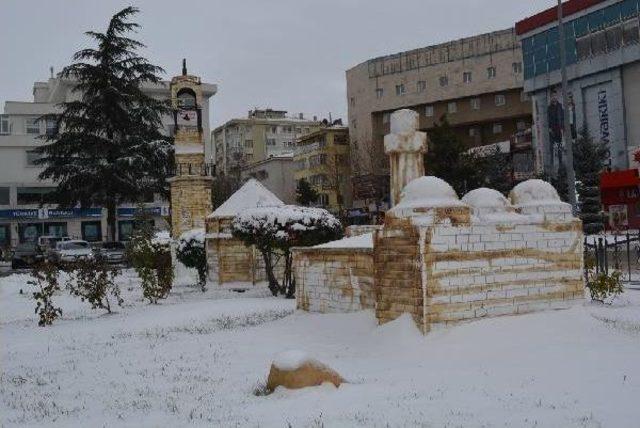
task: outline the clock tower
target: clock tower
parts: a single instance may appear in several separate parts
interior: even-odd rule
[[[173,77],[170,86],[174,125],[175,167],[175,175],[168,180],[170,185],[172,236],[176,238],[186,231],[196,228],[205,228],[205,217],[212,212],[211,192],[212,182],[212,167],[205,162],[205,152],[202,122],[202,112],[203,98],[201,81],[199,77],[187,74],[186,62],[183,58],[182,75]]]

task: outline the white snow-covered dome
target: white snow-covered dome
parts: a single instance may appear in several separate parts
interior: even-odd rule
[[[511,207],[509,200],[496,190],[488,188],[478,188],[467,193],[461,200],[474,208],[478,208],[486,211],[501,212],[509,211]]]
[[[532,179],[523,182],[514,187],[509,194],[509,198],[512,204],[519,206],[533,205],[556,204],[562,203],[555,188],[548,182],[538,179]]]
[[[448,183],[441,179],[433,176],[423,176],[413,180],[405,186],[401,193],[400,202],[397,207],[409,208],[418,207],[463,206],[454,190]]]

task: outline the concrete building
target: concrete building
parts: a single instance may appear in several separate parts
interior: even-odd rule
[[[238,172],[248,165],[267,159],[272,156],[277,157],[293,153],[295,140],[301,136],[317,130],[321,124],[315,117],[311,120],[305,119],[302,113],[295,117],[288,116],[286,111],[268,109],[262,110],[256,109],[248,112],[247,118],[239,118],[230,120],[212,131],[211,139],[215,148],[215,161],[217,172],[227,174]]]
[[[280,156],[273,156],[263,160],[250,164],[242,169],[242,179],[247,180],[252,178],[257,180],[270,191],[286,204],[296,204],[296,184],[294,178],[294,162],[292,153]]]
[[[351,175],[349,155],[349,128],[342,126],[329,126],[297,139],[294,158],[295,168],[295,183],[304,178],[320,195],[316,206],[324,207],[335,214],[352,205],[351,186],[348,179]]]
[[[537,156],[540,161],[540,168],[552,175],[557,171],[559,158],[563,151],[563,111],[568,105],[573,137],[586,124],[592,137],[608,144],[610,153],[609,164],[612,169],[621,170],[638,166],[633,160],[633,155],[640,147],[640,96],[640,40],[638,14],[640,1],[636,0],[571,0],[563,3],[565,22],[565,40],[569,86],[569,100],[562,100],[560,88],[561,80],[559,46],[559,35],[556,8],[552,8],[516,23],[516,30],[523,47],[524,90],[530,94],[534,104],[534,139],[537,143]]]
[[[371,202],[388,197],[389,165],[383,150],[383,136],[389,132],[389,118],[392,111],[409,107],[419,113],[419,130],[428,132],[444,113],[459,137],[470,146],[480,146],[509,140],[510,136],[531,126],[531,103],[523,94],[522,51],[513,29],[507,29],[372,59],[355,66],[346,72],[354,195],[354,206],[366,206]]]
[[[73,91],[74,81],[53,77],[47,81],[33,83],[33,101],[6,101],[0,120],[0,246],[8,246],[46,234],[81,238],[91,241],[99,241],[107,237],[106,211],[99,207],[83,209],[59,209],[53,206],[42,206],[40,202],[42,195],[54,188],[56,183],[37,179],[41,169],[33,164],[37,156],[32,150],[44,144],[43,135],[53,131],[54,123],[40,119],[43,115],[57,112],[56,104],[79,98],[79,94]],[[209,98],[217,92],[217,85],[203,84],[202,124],[207,153],[211,156],[209,117]],[[118,239],[126,239],[133,231],[133,220],[137,210],[132,204],[118,207]],[[153,216],[156,226],[167,226],[162,218],[169,215],[168,202],[150,194],[144,204],[146,212]],[[169,81],[156,85],[145,85],[143,89],[149,95],[159,99],[170,99]],[[168,134],[173,134],[174,118],[167,115],[163,120],[164,131]]]

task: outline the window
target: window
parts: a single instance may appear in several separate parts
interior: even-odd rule
[[[0,187],[0,205],[10,205],[10,188],[8,187]]]
[[[323,193],[320,193],[318,199],[318,205],[325,207],[328,206],[329,202],[329,198],[327,194]]]
[[[271,126],[271,133],[273,134],[277,134],[277,126]]]
[[[422,80],[421,80],[417,82],[417,92],[420,93],[425,92],[426,90],[426,81]]]
[[[44,203],[44,197],[55,189],[51,187],[17,187],[17,201],[18,205],[29,204],[35,204]]]
[[[118,241],[126,241],[130,240],[133,234],[134,230],[134,225],[133,221],[118,221]]]
[[[495,96],[495,105],[498,106],[504,106],[506,103],[506,99],[504,95],[503,94],[499,94]]]
[[[11,241],[11,230],[9,225],[0,225],[0,247],[7,247],[10,245]]]
[[[475,137],[477,134],[477,129],[475,128],[469,128],[468,132],[470,137]]]
[[[18,225],[18,230],[21,243],[30,242],[36,243],[38,237],[42,235],[42,223],[24,223]]]
[[[516,126],[518,131],[524,131],[526,128],[526,122],[522,120],[518,120],[520,121],[517,121]]]
[[[355,106],[355,97],[350,97],[350,104],[351,106]]]
[[[34,150],[27,150],[26,153],[26,165],[29,166],[38,166],[35,162],[43,157]]]
[[[0,115],[0,134],[5,134],[3,135],[10,134],[11,132],[11,126],[10,121],[8,116],[4,115]]]
[[[89,242],[93,242],[102,241],[102,230],[100,221],[86,221],[81,223],[81,229],[82,239]]]
[[[67,222],[58,222],[54,223],[44,223],[44,234],[53,236],[58,237],[63,237],[67,236]]]
[[[429,105],[425,106],[425,116],[428,117],[433,117],[434,115],[434,109],[433,105]]]
[[[25,121],[25,130],[26,134],[40,134],[40,126],[38,118],[26,118]]]
[[[501,123],[496,123],[494,124],[493,125],[493,134],[498,134],[503,132],[503,128]]]
[[[356,119],[353,119],[352,122],[352,127],[354,130],[357,129],[357,123]]]
[[[253,140],[245,140],[244,144],[245,148],[253,148]]]
[[[290,126],[282,126],[282,132],[285,133],[292,133],[292,127]]]
[[[376,98],[378,98],[379,99],[383,97],[384,93],[384,89],[382,88],[376,88],[375,90]]]
[[[512,69],[514,74],[520,74],[522,71],[522,63],[520,62],[516,62],[512,63]]]
[[[443,87],[448,85],[448,78],[445,74],[445,76],[440,76],[439,81],[440,86]]]
[[[267,146],[275,146],[276,144],[276,140],[272,138],[267,138],[266,143]]]
[[[457,111],[457,103],[455,102],[449,102],[447,108],[448,113],[451,114],[456,113]]]
[[[496,68],[493,66],[487,68],[487,75],[488,79],[493,79],[496,77],[497,71],[496,73]]]
[[[405,88],[404,84],[400,84],[395,86],[396,90],[396,95],[400,96],[405,94]]]
[[[388,112],[384,112],[382,115],[382,123],[385,124],[389,123],[390,119],[390,113]]]
[[[472,98],[470,101],[471,109],[475,110],[479,110],[480,108],[480,102],[481,104],[480,98]]]
[[[471,83],[472,81],[472,73],[470,72],[463,72],[463,83]]]

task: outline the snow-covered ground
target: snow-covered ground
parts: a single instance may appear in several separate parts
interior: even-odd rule
[[[0,426],[255,426],[298,427],[311,426],[540,427],[635,427],[640,425],[640,291],[628,291],[613,306],[586,304],[567,310],[478,321],[421,336],[406,317],[378,328],[372,312],[343,315],[324,315],[295,312],[293,301],[269,297],[264,287],[241,294],[226,290],[210,290],[202,294],[196,287],[181,284],[162,305],[149,305],[142,301],[136,279],[130,271],[122,281],[126,306],[107,316],[64,294],[57,298],[64,310],[63,319],[46,328],[37,327],[26,274],[0,278]],[[301,350],[336,370],[351,382],[340,387],[326,386],[295,391],[278,390],[270,396],[254,396],[255,385],[265,381],[273,356],[290,349]]]

